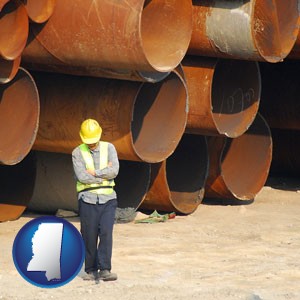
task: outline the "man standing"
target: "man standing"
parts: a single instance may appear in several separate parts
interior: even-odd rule
[[[117,275],[111,272],[111,264],[113,237],[113,229],[117,204],[117,196],[113,187],[115,184],[113,179],[118,175],[119,169],[119,162],[116,150],[113,144],[106,142],[100,141],[102,129],[97,121],[93,119],[87,119],[81,125],[80,132],[80,136],[83,143],[74,149],[72,153],[73,166],[77,182],[77,189],[79,204],[79,210],[81,229],[81,233],[84,241],[86,253],[85,258],[85,280],[95,280],[100,279],[104,281],[117,280]]]

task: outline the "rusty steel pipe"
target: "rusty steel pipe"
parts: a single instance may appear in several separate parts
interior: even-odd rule
[[[118,152],[120,159],[128,160],[143,161],[151,163],[160,162],[169,156],[173,152],[180,140],[185,129],[187,114],[187,92],[185,86],[179,77],[173,72],[161,82],[152,84],[129,81],[111,80],[99,78],[71,76],[57,74],[35,73],[35,77],[41,98],[41,113],[39,130],[34,146],[34,150],[53,152],[70,153],[81,141],[79,135],[79,128],[82,121],[87,118],[97,119],[103,128],[102,138],[114,144]]]
[[[300,20],[299,15],[298,0],[285,1],[279,0],[251,0],[247,1],[241,0],[234,0],[230,1],[222,0],[193,0],[193,31],[188,51],[189,54],[207,56],[270,62],[275,63],[283,60],[289,54],[293,47],[299,31]]]
[[[273,147],[273,157],[270,170],[270,176],[291,177],[300,177],[300,159],[299,155],[300,149],[300,130],[272,129]]]
[[[42,23],[46,21],[50,18],[54,11],[56,3],[56,0],[22,0],[23,3],[26,9],[28,16],[29,17],[31,21],[38,23]]]
[[[20,2],[11,0],[5,5],[0,12],[0,56],[8,60],[13,60],[20,56],[22,52],[26,45],[29,29],[29,22],[26,10],[24,6]]]
[[[0,57],[0,84],[5,84],[11,81],[16,75],[19,69],[21,60],[21,56],[20,56],[13,60],[6,60]]]
[[[38,41],[45,49],[51,55],[61,62],[74,68],[82,67],[87,70],[91,69],[95,76],[98,68],[102,77],[103,73],[115,73],[119,76],[132,70],[143,72],[170,72],[179,64],[186,53],[190,41],[192,30],[192,3],[188,0],[155,0],[151,1],[133,0],[117,3],[113,1],[87,0],[66,0],[57,2],[54,12],[48,22],[42,26],[33,23],[32,29]],[[24,52],[24,63],[34,63],[35,59],[39,60],[40,52],[32,53]]]
[[[260,111],[263,115],[271,128],[300,130],[300,117],[299,119],[300,111],[300,83],[299,79],[300,69],[300,61],[285,60],[284,62],[270,65],[266,63],[261,63],[260,66],[262,78],[262,86],[263,86],[261,98]]]
[[[222,135],[233,138],[240,136],[249,128],[255,117],[259,106],[261,90],[261,81],[259,69],[257,62],[247,61],[229,60],[210,58],[204,58],[193,56],[187,56],[182,63],[184,74],[188,89],[189,103],[189,109],[186,132],[195,134],[212,135]]]
[[[13,80],[7,84],[0,85],[0,157],[0,164],[9,165],[13,165],[19,163],[30,151],[35,139],[39,122],[39,115],[40,109],[38,92],[34,81],[31,75],[25,69],[20,68]]]
[[[174,153],[166,160],[158,164],[153,164],[151,168],[151,182],[150,187],[145,199],[141,204],[140,209],[164,211],[171,212],[177,212],[183,214],[189,214],[195,211],[203,199],[205,182],[208,174],[208,168],[209,164],[206,137],[198,135],[191,135],[185,134],[179,144]]]
[[[242,136],[232,139],[224,137],[210,137],[208,140],[208,149],[210,161],[209,175],[206,182],[205,191],[205,198],[219,198],[245,200],[253,200],[257,194],[263,187],[267,179],[272,159],[272,140],[270,128],[262,116],[258,113],[252,125]]]
[[[30,152],[21,162],[17,164],[12,166],[8,166],[0,165],[0,179],[1,183],[0,196],[0,222],[9,221],[15,220],[19,218],[25,210],[32,196],[34,184],[35,176],[35,158]]]
[[[152,72],[132,70],[116,70],[105,68],[101,68],[93,66],[87,65],[80,66],[74,65],[70,65],[63,62],[52,55],[34,38],[32,32],[30,31],[27,45],[23,52],[22,57],[22,65],[26,68],[30,70],[49,72],[69,74],[71,75],[88,76],[110,78],[115,79],[137,81],[146,82],[150,82],[154,83],[162,80],[168,76],[171,72],[157,72],[159,71]]]
[[[67,210],[71,211],[78,212],[78,204],[74,174],[71,155],[67,154],[38,151],[34,151],[36,158],[36,175],[33,193],[31,200],[28,205],[28,210],[41,213],[54,213],[59,209]],[[144,198],[148,189],[150,178],[150,164],[146,163],[120,160],[120,168],[119,173],[115,180],[116,185],[115,187],[118,199],[118,207],[123,208],[131,207],[136,209]]]

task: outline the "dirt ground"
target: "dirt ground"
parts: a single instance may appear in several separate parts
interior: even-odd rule
[[[178,299],[202,299],[206,300],[233,299],[260,300],[300,299],[300,183],[281,180],[275,180],[263,188],[254,201],[239,205],[235,203],[226,204],[219,201],[204,201],[194,213],[188,216],[179,216],[164,223],[148,224],[138,224],[132,223],[116,224],[114,234],[113,271],[120,277],[116,282],[102,282],[98,283],[83,281],[80,274],[68,284],[58,288],[44,289],[33,286],[21,277],[14,266],[11,252],[14,239],[17,233],[22,226],[37,215],[25,214],[19,219],[12,222],[0,223],[1,250],[0,255],[0,300],[27,299],[62,299],[66,300],[103,299],[145,300]],[[79,228],[78,218],[68,218],[74,225]],[[136,218],[145,217],[140,212]]]

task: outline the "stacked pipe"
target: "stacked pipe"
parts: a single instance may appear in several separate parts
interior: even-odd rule
[[[285,59],[293,49],[299,30],[298,1],[232,0],[197,1],[185,0],[124,1],[119,3],[98,0],[24,1],[27,14],[31,17],[30,31],[26,48],[22,52],[22,66],[31,71],[39,93],[41,110],[38,130],[32,147],[35,159],[30,168],[36,170],[36,176],[32,180],[31,209],[54,212],[56,208],[76,209],[76,198],[70,162],[70,153],[80,142],[78,134],[80,123],[87,117],[96,118],[103,128],[103,139],[111,142],[115,145],[121,160],[121,167],[117,186],[120,207],[168,211],[189,214],[196,210],[204,197],[233,198],[243,200],[254,199],[267,180],[272,157],[272,139],[269,126],[264,117],[264,113],[258,113],[264,84],[260,76],[260,62],[273,66]],[[54,176],[62,165],[69,179],[63,182],[72,192],[68,194]],[[36,2],[45,8],[46,14],[39,14]],[[55,201],[49,206],[50,199]],[[3,5],[8,1],[2,0]]]

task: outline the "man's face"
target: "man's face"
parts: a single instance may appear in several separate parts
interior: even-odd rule
[[[98,144],[98,141],[97,143],[91,144],[87,144],[88,148],[91,150],[95,150],[97,148]]]

